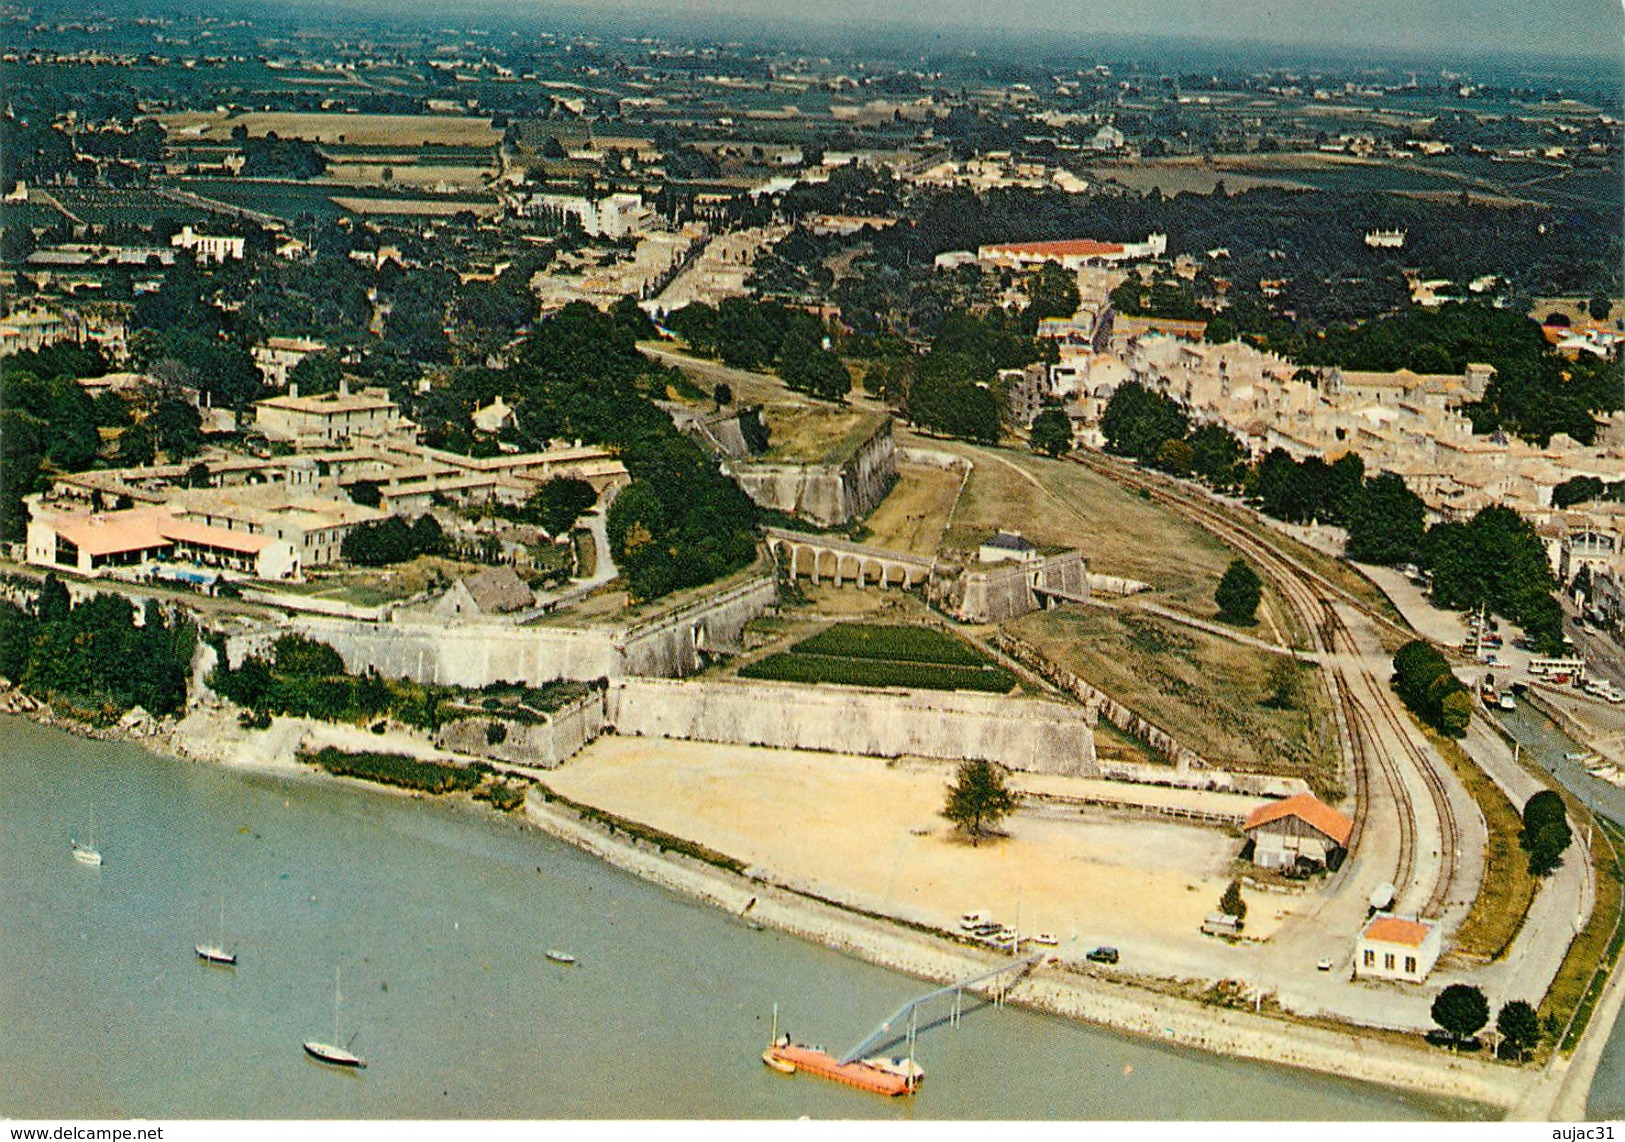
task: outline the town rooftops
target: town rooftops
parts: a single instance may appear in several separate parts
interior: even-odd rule
[[[74,544],[82,552],[92,556],[100,556],[165,547],[171,543],[159,530],[160,519],[167,516],[160,510],[147,508],[80,516],[59,516],[51,519],[51,525],[58,535]]]
[[[1266,804],[1253,811],[1243,826],[1244,831],[1250,831],[1275,821],[1290,817],[1296,817],[1330,838],[1338,844],[1346,847],[1353,830],[1353,822],[1341,813],[1321,802],[1311,794],[1306,793]]]
[[[314,396],[300,396],[286,395],[269,398],[256,402],[258,408],[272,408],[313,415],[331,416],[344,413],[387,409],[395,407],[384,388],[374,388],[355,393],[330,392]]]
[[[1370,921],[1362,933],[1362,938],[1368,941],[1411,947],[1420,947],[1432,931],[1433,925],[1423,921],[1388,915],[1379,915]]]
[[[74,544],[81,551],[94,557],[164,548],[178,542],[194,546],[257,555],[273,541],[270,537],[211,526],[192,520],[174,518],[165,509],[148,507],[80,516],[52,514],[48,523],[58,535]]]

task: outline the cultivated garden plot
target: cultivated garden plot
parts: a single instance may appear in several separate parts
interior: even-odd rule
[[[974,690],[1006,694],[1018,685],[1015,676],[964,641],[934,629],[914,626],[841,623],[792,646],[789,650],[747,665],[739,671],[742,677],[785,681],[943,690]]]

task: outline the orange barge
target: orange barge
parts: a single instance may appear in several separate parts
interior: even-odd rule
[[[869,1062],[842,1063],[823,1050],[792,1043],[786,1039],[776,1043],[763,1054],[764,1063],[788,1074],[793,1070],[802,1070],[862,1090],[894,1097],[914,1093],[918,1077],[884,1068]]]

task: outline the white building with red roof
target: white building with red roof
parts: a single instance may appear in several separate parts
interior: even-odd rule
[[[1253,862],[1261,867],[1271,869],[1292,869],[1304,861],[1314,867],[1326,867],[1334,851],[1347,849],[1352,835],[1353,821],[1308,793],[1263,804],[1251,814],[1242,829],[1254,844]]]
[[[1355,978],[1395,980],[1414,983],[1423,983],[1441,954],[1442,938],[1440,925],[1433,922],[1381,913],[1371,919],[1358,937],[1354,960]]]
[[[1083,239],[998,243],[979,247],[976,260],[986,267],[1009,269],[1029,269],[1052,262],[1068,270],[1075,271],[1089,265],[1102,265],[1164,256],[1167,246],[1166,235],[1152,233],[1143,243],[1117,243]]]
[[[205,569],[228,571],[265,580],[298,578],[299,558],[291,544],[277,537],[213,526],[192,519],[176,518],[164,507],[146,507],[99,513],[65,512],[43,506],[38,497],[29,497],[30,517],[27,533],[27,559],[34,565],[65,568],[93,578],[125,569],[153,570],[157,564],[177,563]]]

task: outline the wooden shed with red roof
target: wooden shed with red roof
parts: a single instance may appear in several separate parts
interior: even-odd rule
[[[1348,848],[1354,825],[1348,817],[1306,793],[1262,805],[1251,814],[1242,828],[1253,843],[1252,861],[1260,867],[1279,870],[1334,866],[1340,859],[1333,855]]]

